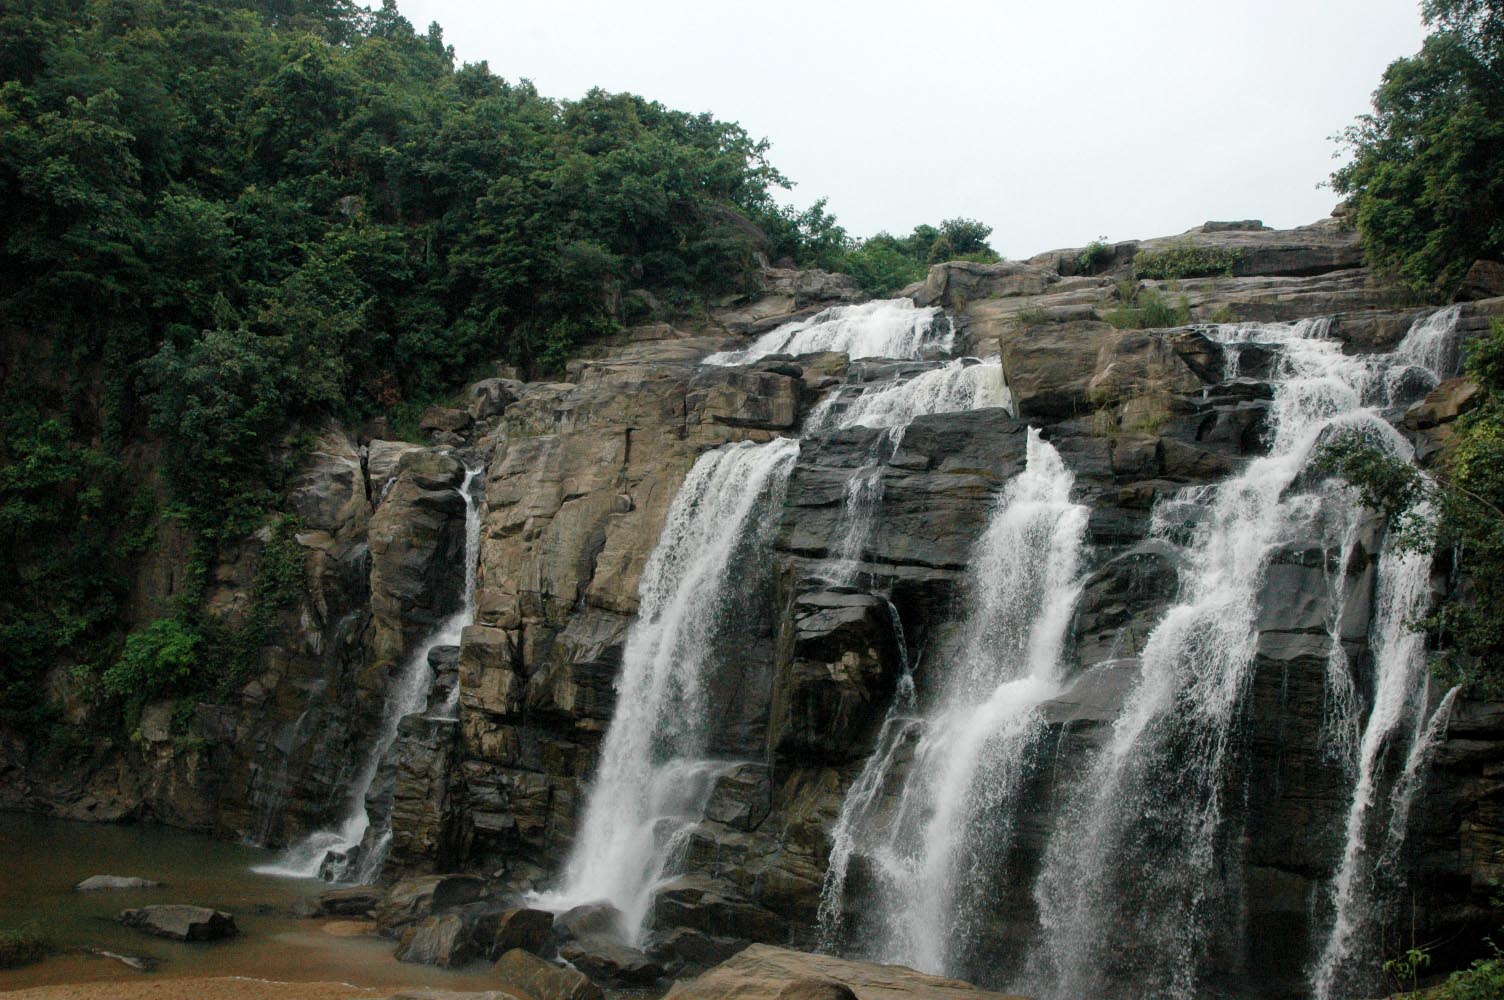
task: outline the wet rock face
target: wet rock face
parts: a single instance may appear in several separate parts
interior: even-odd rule
[[[123,911],[116,919],[121,923],[150,935],[186,942],[204,942],[216,940],[236,934],[237,929],[233,915],[226,912],[192,905],[168,904],[150,906]]]

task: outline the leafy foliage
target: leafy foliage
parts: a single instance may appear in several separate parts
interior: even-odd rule
[[[1345,436],[1326,444],[1319,460],[1322,467],[1358,487],[1364,503],[1383,515],[1404,546],[1424,550],[1434,547],[1452,558],[1459,583],[1418,626],[1430,633],[1443,650],[1434,668],[1447,681],[1464,684],[1472,693],[1496,697],[1504,693],[1504,623],[1495,610],[1504,605],[1504,324],[1496,320],[1490,335],[1473,345],[1467,368],[1482,390],[1482,402],[1457,420],[1454,442],[1431,478],[1359,437]]]
[[[20,928],[0,930],[0,969],[11,969],[31,964],[41,960],[53,947],[50,941],[31,926],[25,926]]]
[[[1103,236],[1089,243],[1080,253],[1077,260],[1077,267],[1081,273],[1089,275],[1094,274],[1111,260],[1112,250],[1106,242],[1107,237]]]
[[[1122,281],[1118,287],[1118,296],[1121,304],[1104,315],[1103,319],[1110,324],[1121,329],[1153,329],[1183,326],[1189,322],[1190,310],[1187,298],[1182,295],[1174,303],[1155,290],[1141,288],[1135,281]]]
[[[414,412],[487,363],[503,360],[533,372],[556,369],[579,343],[616,330],[629,291],[678,309],[746,288],[762,233],[797,260],[839,259],[847,240],[821,204],[801,214],[779,208],[772,194],[786,183],[766,159],[767,146],[733,123],[602,90],[562,103],[493,74],[485,64],[457,66],[437,24],[417,32],[388,0],[369,12],[346,0],[18,0],[0,5],[0,384],[0,540],[9,558],[0,561],[0,710],[13,720],[37,702],[45,669],[78,665],[128,696],[208,687],[237,670],[260,627],[255,620],[229,635],[193,608],[193,586],[170,617],[121,642],[131,563],[154,491],[144,487],[140,442],[160,451],[171,507],[201,542],[187,576],[202,575],[218,547],[264,525],[302,428],[329,416],[356,418]]]
[[[939,226],[919,225],[908,236],[896,237],[884,232],[851,246],[835,268],[852,275],[863,289],[873,295],[891,295],[908,285],[924,279],[931,264],[955,260],[994,264],[1002,258],[986,243],[992,228],[974,220],[956,218],[943,221]]]
[[[1392,63],[1373,97],[1373,110],[1339,136],[1354,158],[1332,176],[1333,188],[1347,196],[1370,261],[1423,293],[1455,286],[1474,259],[1504,255],[1504,127],[1504,6],[1488,0],[1428,0],[1422,7],[1427,20],[1437,30],[1426,39],[1420,52]]]
[[[1134,273],[1141,278],[1166,280],[1223,275],[1230,275],[1242,256],[1240,250],[1199,246],[1188,241],[1182,240],[1173,242],[1163,250],[1142,250],[1134,256]]]

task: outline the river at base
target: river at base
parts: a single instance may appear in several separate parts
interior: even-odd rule
[[[268,862],[273,853],[159,826],[95,824],[0,813],[0,932],[27,927],[47,937],[58,950],[37,964],[0,972],[0,992],[44,985],[122,980],[242,976],[288,982],[339,982],[377,988],[439,987],[456,990],[497,988],[484,963],[456,971],[398,963],[392,955],[394,942],[366,933],[351,919],[309,919],[296,917],[295,904],[330,888],[316,879],[291,879],[255,874],[250,867]],[[227,910],[235,916],[240,935],[220,942],[186,944],[150,937],[115,923],[120,910],[159,903],[185,903]],[[137,876],[165,883],[162,888],[80,893],[73,886],[97,874]],[[87,953],[90,948],[157,960],[156,971],[141,973],[112,960]]]

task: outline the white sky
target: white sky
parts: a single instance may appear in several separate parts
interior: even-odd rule
[[[437,19],[461,61],[485,61],[506,79],[530,78],[547,97],[575,98],[593,86],[638,93],[680,110],[710,112],[772,141],[771,161],[798,185],[782,199],[803,206],[821,196],[852,235],[908,231],[918,223],[965,215],[994,226],[992,245],[1010,258],[1091,241],[1173,234],[1210,219],[1260,218],[1278,228],[1304,224],[1328,215],[1336,196],[1315,186],[1334,168],[1332,136],[1364,111],[1387,63],[1417,50],[1424,34],[1416,0],[932,0],[763,0],[737,4],[711,0],[399,0],[399,7],[420,32]]]

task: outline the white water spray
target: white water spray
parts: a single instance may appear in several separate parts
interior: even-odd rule
[[[727,366],[746,364],[771,355],[801,355],[829,351],[846,353],[849,357],[916,358],[926,346],[948,351],[953,341],[953,329],[938,307],[918,307],[910,299],[887,299],[826,309],[807,319],[785,324],[759,338],[745,349],[712,354],[703,362],[710,365]]]
[[[381,729],[371,745],[349,799],[346,814],[338,828],[312,832],[302,841],[289,847],[276,862],[253,869],[260,873],[293,877],[328,877],[335,881],[361,883],[374,881],[379,875],[390,839],[390,816],[382,818],[383,829],[372,830],[366,799],[383,761],[395,743],[402,718],[425,709],[435,679],[427,658],[436,647],[458,645],[464,628],[473,623],[482,520],[481,506],[475,485],[484,468],[467,468],[458,490],[465,503],[464,576],[460,607],[437,626],[413,651],[394,679],[384,705]],[[445,717],[452,717],[455,705],[445,704]],[[457,704],[458,682],[448,695]]]
[[[1073,478],[1053,448],[1029,431],[1027,469],[1007,484],[970,563],[971,606],[960,655],[939,705],[925,715],[914,761],[891,817],[883,815],[877,799],[901,737],[908,694],[902,689],[879,738],[878,750],[848,795],[832,838],[837,849],[823,891],[822,912],[827,938],[838,922],[850,856],[859,851],[874,862],[882,927],[873,958],[943,973],[955,949],[967,947],[986,896],[971,854],[1005,852],[1012,836],[1012,807],[1026,775],[1024,745],[1035,730],[1037,706],[1059,691],[1059,656],[1079,585],[1077,567],[1088,509],[1069,500]]]
[[[706,760],[708,686],[724,621],[735,616],[746,564],[766,538],[800,447],[796,440],[777,439],[764,444],[736,443],[702,454],[674,499],[668,521],[641,577],[639,613],[626,641],[615,709],[591,786],[581,829],[567,863],[561,888],[537,898],[538,905],[557,910],[589,902],[608,901],[622,911],[629,939],[637,941],[656,886],[684,837],[700,822],[721,764]]]
[[[1112,739],[1052,836],[1035,893],[1043,933],[1031,974],[1055,997],[1112,996],[1112,984],[1133,983],[1138,992],[1180,998],[1199,996],[1217,931],[1240,911],[1239,888],[1228,879],[1227,774],[1239,714],[1252,676],[1258,595],[1270,556],[1284,543],[1308,536],[1326,504],[1335,506],[1338,545],[1362,512],[1350,497],[1345,505],[1291,488],[1321,441],[1331,433],[1354,432],[1397,455],[1409,457],[1410,447],[1378,413],[1390,403],[1391,369],[1412,362],[1406,355],[1351,356],[1326,335],[1328,322],[1308,321],[1295,325],[1251,324],[1210,328],[1210,336],[1228,349],[1230,377],[1245,344],[1277,347],[1269,453],[1211,491],[1198,488],[1156,510],[1156,527],[1162,534],[1176,508],[1196,507],[1202,514],[1190,548],[1181,603],[1170,609],[1149,637],[1142,658],[1142,676],[1113,729]]]

